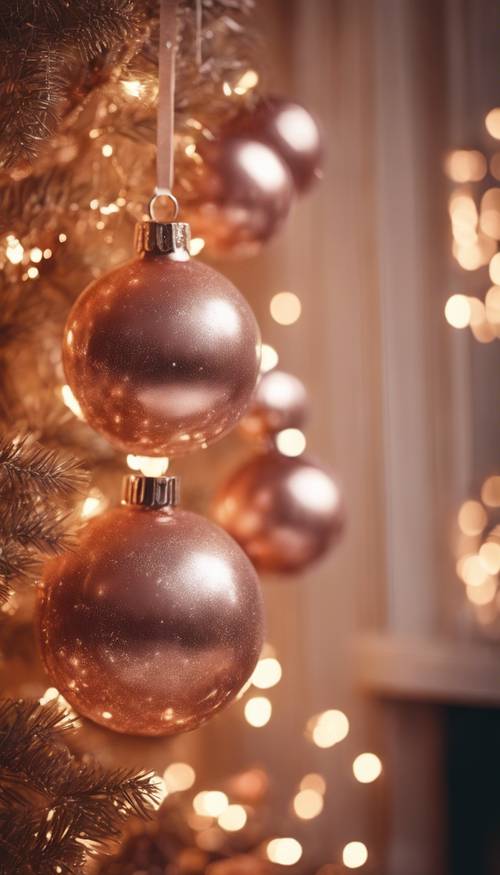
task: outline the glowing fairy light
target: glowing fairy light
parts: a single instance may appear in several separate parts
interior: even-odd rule
[[[302,845],[295,839],[288,836],[283,838],[275,838],[268,842],[266,849],[266,855],[271,862],[280,865],[293,865],[301,859],[302,855]]]
[[[344,846],[342,853],[342,859],[345,866],[352,869],[362,867],[366,862],[368,858],[368,852],[366,847],[362,842],[356,841],[352,841]]]
[[[58,235],[58,239],[60,243],[63,243],[67,241],[67,236],[65,233],[61,233]]]
[[[487,541],[480,547],[478,555],[480,560],[488,574],[494,575],[500,572],[500,544],[493,541]]]
[[[200,237],[195,237],[191,239],[189,247],[190,255],[195,256],[201,252],[205,246],[205,240]]]
[[[164,475],[168,469],[169,463],[169,459],[166,457],[151,457],[128,454],[126,458],[127,466],[132,470],[140,471],[145,476],[152,477],[156,477]]]
[[[247,700],[245,704],[244,715],[247,722],[254,728],[260,728],[265,726],[271,718],[272,712],[272,705],[270,701],[267,697],[254,697]]]
[[[34,266],[30,266],[27,270],[27,276],[31,279],[35,279],[39,276],[39,272],[38,268]]]
[[[264,657],[259,660],[255,669],[251,677],[251,684],[260,689],[268,689],[278,684],[282,676],[282,670],[281,665],[277,659],[273,657]]]
[[[324,795],[326,791],[326,782],[323,776],[317,773],[308,773],[302,779],[299,786],[300,790],[312,789],[322,795]]]
[[[24,249],[21,243],[16,237],[9,235],[7,239],[6,258],[13,264],[19,264],[23,261],[24,253]]]
[[[139,98],[142,94],[144,90],[144,84],[139,80],[129,80],[121,82],[121,87],[124,93],[128,96],[134,98]]]
[[[196,775],[194,770],[189,764],[181,762],[177,762],[169,765],[162,776],[169,793],[180,792],[184,791],[192,787],[196,779]]]
[[[200,815],[217,818],[225,811],[229,804],[227,796],[223,791],[202,791],[195,796],[193,802],[193,807],[195,812]]]
[[[262,344],[261,351],[261,372],[265,373],[270,370],[277,366],[279,361],[279,357],[277,351],[271,346],[267,344]]]
[[[294,428],[288,428],[279,432],[276,436],[276,445],[280,453],[289,457],[296,457],[302,454],[306,447],[306,438],[304,434],[300,429]]]
[[[102,152],[103,157],[111,157],[113,154],[113,147],[109,144],[104,144],[101,149],[101,154]]]
[[[491,577],[487,577],[481,585],[466,586],[466,597],[471,603],[477,606],[482,606],[490,603],[495,597],[497,590],[497,585],[495,580]]]
[[[82,420],[84,419],[84,415],[80,406],[69,385],[66,384],[61,387],[61,393],[63,401],[66,407],[78,418]]]
[[[241,830],[245,825],[247,821],[247,814],[244,807],[238,804],[231,804],[219,815],[218,820],[219,826],[226,831],[231,832],[235,832]]]
[[[372,753],[367,752],[361,754],[356,757],[353,763],[353,773],[357,781],[361,783],[370,783],[376,780],[382,772],[382,763],[378,756]]]
[[[301,790],[295,795],[293,802],[293,808],[295,813],[300,819],[307,820],[315,818],[322,812],[324,804],[323,796],[315,789],[310,788]]]
[[[347,717],[341,710],[331,709],[313,717],[308,723],[307,730],[315,745],[321,748],[328,748],[333,746],[347,737],[349,730],[349,722]]]
[[[34,263],[38,263],[43,259],[44,255],[43,251],[38,247],[35,247],[30,250],[30,260]]]
[[[270,303],[270,312],[273,319],[278,323],[285,326],[295,323],[300,317],[302,308],[300,300],[297,295],[291,292],[284,291],[274,295]]]
[[[234,88],[234,92],[239,95],[243,95],[257,86],[259,79],[258,73],[254,69],[249,69],[241,76]]]
[[[485,118],[485,125],[486,129],[491,136],[496,139],[500,139],[500,108],[498,107],[490,110],[487,114]]]
[[[85,499],[82,506],[81,515],[82,519],[88,519],[96,516],[105,505],[105,500],[103,495],[98,490],[94,489]]]
[[[44,693],[42,697],[38,700],[40,705],[45,705],[52,701],[56,701],[59,697],[59,692],[57,688],[53,687],[49,687]]]
[[[469,301],[465,295],[460,294],[456,294],[447,299],[444,312],[446,320],[453,328],[462,329],[469,325],[471,314],[471,309]]]

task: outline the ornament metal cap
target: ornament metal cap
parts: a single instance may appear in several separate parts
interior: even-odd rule
[[[143,475],[128,475],[123,478],[122,485],[122,504],[132,505],[153,508],[173,507],[178,503],[180,496],[180,482],[177,477],[170,476],[150,477]]]
[[[147,220],[137,223],[135,233],[135,248],[140,253],[154,254],[166,256],[172,260],[185,261],[190,258],[189,248],[190,242],[190,227],[188,223],[180,222],[159,222],[151,220]]]

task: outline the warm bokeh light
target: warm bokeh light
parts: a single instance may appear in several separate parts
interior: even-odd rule
[[[486,318],[488,319],[489,323],[496,327],[500,327],[500,286],[492,286],[487,292],[485,298],[485,306]]]
[[[343,847],[342,858],[344,865],[348,868],[358,868],[364,865],[368,858],[368,854],[366,846],[362,842],[356,841],[351,841]]]
[[[205,240],[200,237],[195,237],[190,240],[189,249],[191,256],[196,256],[202,251],[205,246]]]
[[[113,153],[113,147],[109,144],[104,144],[101,149],[102,155],[105,157],[111,157]]]
[[[240,77],[237,83],[234,87],[234,92],[239,95],[244,95],[249,90],[255,88],[259,80],[259,75],[255,70],[249,69]]]
[[[485,509],[480,502],[473,500],[467,500],[461,506],[458,515],[458,524],[461,531],[467,535],[476,535],[482,532],[487,522],[487,514]]]
[[[460,568],[460,576],[464,582],[466,584],[471,587],[479,587],[485,583],[489,576],[488,572],[485,568],[483,563],[478,555],[473,554],[464,558]]]
[[[177,762],[169,765],[165,771],[163,777],[164,781],[169,793],[179,792],[184,791],[192,787],[195,782],[196,776],[194,769],[189,764],[181,762]]]
[[[492,283],[496,285],[500,285],[500,252],[497,252],[492,258],[489,264],[489,272],[490,278]]]
[[[282,676],[282,670],[280,662],[275,657],[264,657],[259,660],[255,669],[251,677],[251,683],[256,687],[260,689],[268,689],[278,684]]]
[[[481,585],[477,586],[466,586],[466,595],[468,600],[475,605],[482,606],[490,603],[496,595],[497,587],[495,580],[491,577],[487,577]]]
[[[311,789],[314,790],[322,795],[326,792],[326,782],[323,776],[317,773],[308,773],[302,779],[299,786],[301,790]]]
[[[306,437],[300,429],[292,428],[288,428],[279,432],[276,436],[276,445],[278,450],[284,455],[291,457],[296,457],[302,454],[306,447]]]
[[[273,319],[278,323],[286,326],[295,323],[299,318],[301,314],[301,303],[298,297],[294,293],[285,291],[275,294],[271,300],[270,305],[270,312]]]
[[[500,108],[497,107],[490,110],[487,114],[485,118],[485,125],[487,130],[490,135],[496,139],[500,139]]]
[[[193,800],[193,807],[196,814],[211,817],[219,817],[222,813],[228,807],[229,803],[227,796],[223,791],[202,791],[195,796]]]
[[[88,519],[97,515],[103,508],[106,502],[102,493],[98,489],[93,489],[85,499],[82,506],[81,515],[82,519]]]
[[[382,763],[378,756],[372,753],[367,752],[361,754],[356,757],[353,763],[353,773],[356,779],[361,783],[370,783],[376,780],[380,775],[382,771]]]
[[[494,240],[500,240],[500,188],[489,188],[482,196],[480,208],[480,227],[483,232]]]
[[[484,178],[487,170],[487,164],[485,156],[480,152],[476,150],[454,150],[448,156],[445,163],[446,172],[449,178],[454,181],[460,183],[479,181]]]
[[[313,717],[308,723],[308,730],[315,745],[321,748],[329,748],[343,740],[348,735],[349,729],[349,722],[347,716],[340,710],[331,709]]]
[[[247,814],[243,806],[238,804],[230,804],[221,814],[218,819],[219,826],[226,831],[231,832],[235,832],[241,830],[245,825],[247,821]]]
[[[302,855],[302,846],[295,838],[277,838],[271,840],[267,845],[266,851],[268,859],[273,863],[280,865],[293,865],[299,861]]]
[[[447,300],[444,311],[447,322],[453,327],[459,329],[464,328],[469,324],[471,313],[470,303],[467,297],[461,294],[454,294]]]
[[[500,507],[500,476],[490,476],[484,481],[481,491],[481,498],[484,503],[485,504],[490,507]]]
[[[314,789],[303,789],[298,792],[294,798],[293,803],[293,808],[296,815],[301,819],[307,820],[312,819],[319,815],[323,809],[324,803],[322,794]]]
[[[126,95],[135,98],[139,98],[142,94],[144,87],[143,83],[139,80],[128,80],[121,82],[121,86]]]
[[[277,366],[279,361],[279,356],[275,349],[271,346],[267,344],[262,344],[261,351],[261,372],[265,373]]]
[[[69,385],[66,384],[61,387],[61,393],[63,401],[66,407],[78,418],[82,420],[84,419],[83,413],[80,406]]]
[[[165,799],[168,795],[168,790],[162,777],[158,775],[154,775],[151,780],[151,782],[156,789],[156,798],[151,802],[152,806],[155,810],[159,809],[161,805]]]
[[[19,264],[23,261],[24,253],[24,248],[18,239],[12,235],[8,235],[7,239],[6,258],[13,264]]]
[[[480,547],[478,556],[488,574],[494,575],[500,572],[500,544],[494,541],[487,541]]]
[[[132,470],[139,471],[145,476],[152,477],[156,477],[164,475],[168,469],[169,465],[169,459],[166,457],[157,457],[137,456],[130,453],[127,457],[127,465]]]
[[[43,259],[44,255],[43,251],[38,247],[35,247],[30,250],[30,260],[34,263],[38,263]]]
[[[272,705],[269,699],[265,697],[254,697],[247,700],[244,709],[244,715],[247,722],[253,727],[260,728],[266,725],[270,720],[272,713]]]

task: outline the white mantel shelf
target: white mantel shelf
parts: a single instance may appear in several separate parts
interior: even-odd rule
[[[386,635],[373,635],[358,639],[355,648],[358,682],[365,691],[382,697],[400,700],[415,700],[449,704],[500,706],[500,644],[471,641],[464,642],[443,638],[402,639]]]

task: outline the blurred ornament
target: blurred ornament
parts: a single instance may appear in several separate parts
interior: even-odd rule
[[[250,137],[271,147],[286,164],[292,176],[295,187],[300,194],[306,191],[321,174],[321,167],[323,156],[323,148],[320,127],[306,108],[285,98],[275,97],[262,98],[254,109],[241,114],[233,125],[233,129],[242,135]]]
[[[88,423],[122,451],[143,456],[172,456],[202,447],[220,438],[233,427],[245,411],[251,399],[259,370],[260,350],[259,332],[253,313],[243,297],[230,281],[210,267],[189,259],[189,226],[179,223],[144,222],[138,226],[137,243],[141,256],[114,270],[92,283],[75,302],[67,321],[63,349],[64,368],[69,385]]]
[[[252,673],[260,653],[263,633],[262,604],[258,579],[247,557],[227,534],[202,517],[175,507],[176,478],[149,478],[133,475],[126,478],[125,503],[88,522],[75,549],[47,565],[40,596],[40,634],[42,655],[55,687],[80,714],[119,732],[145,736],[167,735],[193,729],[209,718],[234,697]]]
[[[263,143],[247,137],[236,136],[228,132],[216,140],[206,140],[198,143],[198,155],[202,160],[194,194],[184,197],[183,215],[192,224],[194,236],[204,239],[206,251],[216,255],[232,255],[245,256],[252,255],[280,229],[288,214],[292,202],[293,186],[291,177],[287,167],[276,152]]]
[[[315,463],[302,457],[291,458],[272,451],[253,458],[236,471],[219,491],[214,502],[214,517],[243,548],[258,570],[291,573],[301,570],[318,558],[338,539],[344,524],[342,500],[338,486],[328,473]]]
[[[247,413],[241,421],[240,428],[249,438],[260,438],[269,436],[290,428],[301,429],[307,417],[307,394],[304,384],[295,376],[286,372],[274,369],[263,374],[255,390],[253,401]]]

